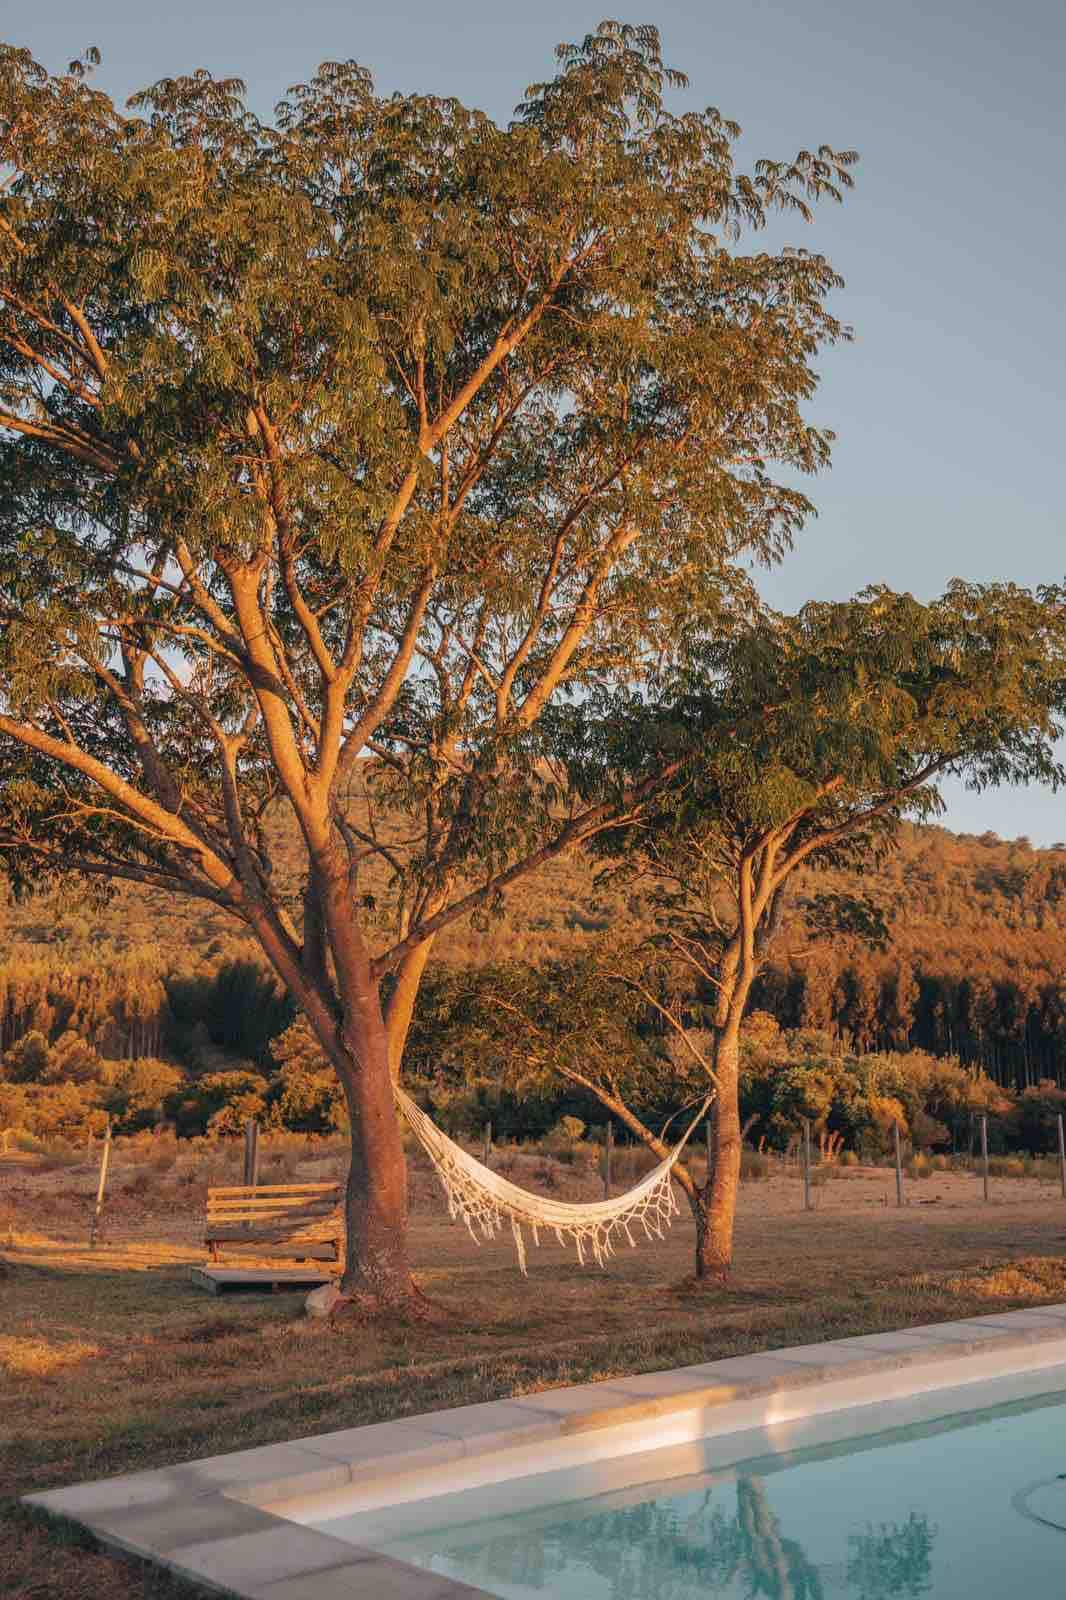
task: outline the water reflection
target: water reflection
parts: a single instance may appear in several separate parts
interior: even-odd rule
[[[848,1537],[846,1562],[818,1565],[809,1558],[801,1541],[783,1531],[760,1476],[738,1477],[734,1489],[724,1486],[610,1509],[543,1512],[510,1524],[511,1531],[436,1545],[437,1554],[456,1561],[465,1580],[492,1590],[497,1585],[570,1597],[593,1592],[582,1588],[582,1574],[599,1579],[594,1592],[612,1600],[824,1600],[832,1594],[854,1600],[911,1600],[930,1589],[930,1560],[935,1531],[925,1517],[912,1513],[906,1522],[880,1525]]]

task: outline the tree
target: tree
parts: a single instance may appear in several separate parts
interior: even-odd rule
[[[173,1111],[179,1132],[201,1133],[205,1131],[221,1135],[237,1135],[242,1131],[246,1120],[263,1118],[267,1105],[267,1080],[258,1074],[247,1070],[229,1070],[202,1074],[192,1084],[179,1086],[168,1102]]]
[[[623,878],[647,880],[662,923],[657,942],[693,975],[709,1004],[711,1043],[704,1079],[715,1086],[713,1162],[696,1202],[698,1276],[725,1276],[730,1266],[742,1144],[738,1091],[740,1029],[753,984],[782,923],[789,880],[804,863],[855,864],[888,846],[904,815],[929,816],[940,807],[937,779],[961,775],[975,788],[1009,781],[1063,780],[1053,749],[1066,681],[1066,591],[957,584],[928,606],[878,587],[845,604],[810,604],[794,617],[767,614],[739,625],[686,668],[670,697],[657,704],[635,699],[604,721],[598,746],[572,752],[571,772],[586,798],[636,782],[665,758],[688,752],[670,786],[645,805],[638,827],[601,832],[595,844]],[[835,903],[851,928],[865,916],[861,902]],[[666,1145],[633,1117],[630,1124],[660,1156]],[[814,896],[807,909],[817,928],[826,902]],[[683,1034],[683,1018],[661,1006],[663,1017]],[[661,1004],[639,979],[631,979],[653,1004]]]
[[[747,597],[746,562],[775,559],[811,509],[794,476],[826,465],[832,437],[806,419],[818,351],[847,334],[826,306],[839,280],[819,255],[739,247],[775,210],[806,218],[818,198],[841,197],[855,156],[826,148],[738,173],[731,156],[738,129],[715,111],[673,113],[656,30],[605,23],[580,44],[560,47],[558,75],[531,88],[507,128],[439,96],[380,97],[357,63],[327,63],[261,123],[246,107],[240,82],[199,73],[165,79],[119,110],[87,80],[90,59],[53,78],[20,49],[0,52],[0,721],[1,849],[18,888],[72,871],[106,884],[124,878],[209,902],[244,924],[314,1031],[345,1090],[352,1135],[344,1287],[381,1303],[409,1299],[403,1156],[391,1085],[434,936],[451,921],[492,906],[515,880],[635,808],[672,765],[607,803],[584,806],[562,792],[550,735],[562,700],[579,721],[592,691],[671,658],[680,640],[711,636]],[[271,856],[270,815],[283,801],[299,827],[299,884],[285,886]]]
[[[184,1082],[182,1073],[169,1063],[155,1058],[139,1058],[124,1062],[115,1069],[109,1089],[102,1102],[121,1132],[135,1132],[158,1125],[164,1114],[166,1104],[180,1095]]]
[[[270,1083],[271,1110],[283,1127],[308,1132],[333,1132],[347,1126],[347,1116],[342,1087],[305,1019],[300,1017],[271,1044],[271,1052],[280,1069]]]

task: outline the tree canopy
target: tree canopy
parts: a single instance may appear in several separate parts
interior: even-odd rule
[[[736,174],[729,147],[737,129],[714,112],[670,114],[660,98],[667,78],[654,31],[608,27],[562,52],[558,78],[533,87],[508,129],[438,97],[380,98],[355,63],[332,64],[290,95],[269,127],[252,117],[236,81],[165,79],[121,113],[77,71],[51,79],[20,50],[3,55],[0,136],[12,176],[2,202],[0,468],[6,638],[2,663],[10,797],[24,828],[5,839],[10,861],[27,872],[56,861],[110,874],[171,875],[183,888],[245,908],[270,875],[256,836],[264,802],[283,792],[301,817],[310,791],[340,808],[362,757],[375,752],[419,839],[390,851],[403,868],[412,928],[457,863],[477,862],[490,878],[543,831],[551,797],[535,774],[532,730],[552,693],[632,672],[712,624],[742,581],[735,558],[778,554],[809,508],[802,494],[771,477],[773,461],[812,470],[828,460],[828,436],[800,411],[815,386],[810,357],[843,332],[824,304],[837,280],[825,260],[802,252],[740,254],[730,238],[847,183],[850,156],[822,152]],[[505,752],[510,783],[495,783]]]

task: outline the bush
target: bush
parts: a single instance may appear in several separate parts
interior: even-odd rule
[[[544,1150],[560,1162],[573,1166],[592,1155],[591,1147],[580,1143],[585,1132],[586,1125],[580,1118],[565,1115],[549,1132],[542,1142]]]
[[[217,1135],[240,1134],[244,1121],[250,1118],[262,1119],[266,1110],[267,1081],[260,1075],[250,1071],[235,1070],[204,1074],[181,1090],[168,1104],[179,1134],[201,1134],[208,1130]]]
[[[564,1139],[573,1144],[583,1139],[586,1131],[586,1124],[579,1118],[572,1116],[563,1116],[558,1122],[554,1131]]]
[[[1058,1117],[1066,1114],[1066,1091],[1060,1090],[1051,1080],[1043,1080],[1037,1086],[1026,1089],[1021,1095],[1013,1118],[1019,1142],[1024,1150],[1032,1154],[1042,1154],[1057,1149]]]
[[[772,1175],[772,1169],[771,1158],[765,1154],[746,1149],[742,1151],[740,1176],[742,1181],[759,1181],[767,1179]]]
[[[176,1067],[155,1058],[142,1058],[120,1064],[115,1072],[110,1089],[104,1096],[104,1105],[121,1131],[131,1133],[147,1129],[159,1123],[166,1107],[174,1098],[183,1085],[184,1075]]]

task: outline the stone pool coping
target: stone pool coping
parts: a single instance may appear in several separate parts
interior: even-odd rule
[[[82,1525],[102,1543],[156,1563],[210,1591],[257,1600],[491,1600],[479,1590],[362,1548],[279,1515],[270,1506],[333,1490],[362,1489],[383,1504],[432,1492],[432,1479],[453,1470],[484,1482],[521,1473],[523,1453],[530,1445],[561,1450],[616,1443],[613,1454],[652,1448],[661,1440],[640,1437],[650,1424],[689,1428],[689,1437],[725,1434],[762,1422],[851,1406],[882,1396],[944,1386],[949,1380],[941,1364],[953,1363],[963,1382],[1066,1361],[1066,1305],[1054,1305],[783,1349],[480,1404],[344,1430],[26,1496],[23,1503]]]

